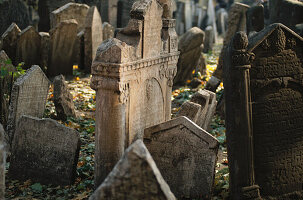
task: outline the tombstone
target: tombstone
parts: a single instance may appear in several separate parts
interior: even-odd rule
[[[217,28],[216,21],[215,8],[213,4],[213,0],[208,0],[207,18],[206,26],[207,25],[207,26],[211,26],[213,30],[213,42],[217,43]],[[207,31],[207,27],[206,27],[205,32]]]
[[[212,51],[213,50],[214,42],[214,31],[212,26],[207,26],[205,30],[205,35],[204,48],[203,52],[206,53],[208,53]]]
[[[208,107],[210,103],[210,93],[206,90],[200,90],[194,94],[190,100],[190,101],[198,104],[201,105],[201,109],[199,118],[195,122],[198,126],[203,127],[207,113],[208,109],[209,109]]]
[[[68,86],[65,81],[65,79],[63,75],[58,75],[60,76],[56,76],[53,81],[54,89],[54,102],[57,115],[58,119],[65,121],[69,115],[70,116],[74,117],[76,116],[73,99],[73,95],[69,92],[68,87]]]
[[[182,104],[180,109],[176,115],[176,117],[185,116],[191,120],[191,121],[196,122],[200,116],[201,109],[201,105],[193,102],[187,101]]]
[[[193,78],[192,75],[192,71],[197,69],[198,64],[204,45],[203,46],[204,40],[204,32],[200,29],[197,27],[193,27],[183,35],[180,37],[179,41],[179,45],[180,57],[178,61],[178,67],[177,74],[174,80],[174,85],[183,85],[185,84],[187,80],[191,80]],[[202,71],[202,67],[196,71]]]
[[[9,170],[9,177],[19,180],[24,180],[31,179],[36,182],[44,184],[66,185],[71,184],[74,182],[80,147],[80,137],[78,132],[59,123],[51,119],[40,119],[33,117],[23,115],[19,120],[12,147],[12,151]]]
[[[5,199],[5,164],[6,159],[5,144],[5,133],[2,125],[0,123],[0,199]]]
[[[11,99],[9,107],[9,114],[8,119],[7,132],[9,140],[9,144],[11,145],[14,134],[16,125],[18,121],[22,115],[27,115],[40,118],[43,116],[49,88],[49,81],[39,66],[32,66],[26,73],[17,79],[14,83],[11,94]]]
[[[101,16],[102,20],[108,22],[114,26],[115,28],[117,25],[118,0],[101,0],[100,5],[99,7],[98,7],[101,14]]]
[[[22,31],[19,35],[19,38],[17,42],[17,49],[16,54],[17,62],[19,63],[24,62],[24,66],[29,69],[32,65],[37,64],[35,65],[40,65],[41,51],[41,37],[34,27],[30,26],[27,27],[27,28]]]
[[[169,185],[172,191],[178,199],[188,198],[191,199],[210,199],[214,181],[215,169],[219,144],[217,139],[199,127],[186,117],[180,117],[145,129],[144,136],[144,142],[147,148],[153,157],[162,175]]]
[[[155,0],[143,0],[134,3],[129,24],[117,34],[117,38],[110,39],[103,42],[98,49],[95,60],[92,65],[92,72],[91,87],[97,91],[96,98],[96,146],[95,184],[99,185],[112,169],[123,153],[125,148],[136,139],[143,137],[144,128],[157,124],[170,119],[171,111],[171,94],[173,79],[176,73],[176,66],[179,53],[177,50],[177,38],[174,30],[175,24],[175,20],[161,18],[163,10],[159,3]],[[161,33],[166,31],[165,38],[161,38]],[[164,49],[163,43],[167,44]]]
[[[73,19],[71,20],[67,20],[62,22],[56,27],[50,31],[50,46],[49,59],[49,63],[47,71],[48,76],[55,76],[60,74],[67,75],[72,75],[73,71],[73,65],[76,59],[77,51],[76,52],[77,42],[77,29],[78,23]]]
[[[302,161],[299,155],[302,150],[303,132],[303,124],[299,122],[302,117],[303,104],[302,97],[302,56],[303,39],[288,28],[281,24],[272,24],[248,39],[245,33],[241,32],[236,34],[225,56],[224,73],[225,102],[226,112],[226,129],[230,178],[230,190],[232,199],[239,199],[252,193],[247,194],[246,189],[251,187],[256,197],[259,189],[262,198],[287,199],[284,195],[299,195],[298,199],[302,198]]]
[[[97,49],[98,47],[102,42],[103,38],[102,33],[103,35],[101,17],[96,6],[92,6],[88,11],[88,13],[86,17],[85,27],[84,36],[84,61],[85,66],[84,67],[85,71],[90,73],[91,71],[91,66],[92,62],[95,58]]]
[[[208,108],[206,114],[204,118],[204,122],[202,126],[200,127],[205,130],[209,130],[210,128],[210,124],[214,115],[216,111],[217,103],[216,97],[216,93],[206,90],[203,90],[206,91],[209,95],[209,101],[208,101],[209,103],[207,107]]]
[[[19,33],[21,33],[21,31],[18,26],[14,23],[12,23],[9,27],[3,34],[1,37],[2,44],[2,48],[12,60],[13,64],[16,64],[16,56],[17,42],[19,37]]]
[[[117,6],[118,4],[117,13],[117,27],[119,28],[126,27],[130,18],[130,12],[132,9],[132,7],[133,3],[137,0],[118,0]]]
[[[218,33],[222,34],[224,36],[226,32],[227,28],[227,23],[228,15],[227,11],[223,8],[219,9],[216,13],[218,26]]]
[[[50,18],[50,22],[51,28],[55,28],[56,27],[62,22],[66,20],[70,20],[73,19],[77,21],[78,25],[78,32],[84,29],[86,25],[86,18],[89,8],[90,7],[85,4],[69,3],[51,12]]]
[[[42,1],[38,1],[38,6],[39,22],[38,27],[39,31],[48,32],[50,29],[50,13],[55,10],[65,5],[70,2],[74,2],[74,0],[40,0]]]
[[[260,5],[253,6],[248,9],[246,14],[247,28],[247,34],[254,33],[261,31],[264,27],[264,8],[262,4],[258,4]]]
[[[41,55],[40,60],[40,66],[42,70],[46,73],[47,71],[48,62],[49,58],[50,42],[50,37],[49,33],[45,32],[39,32],[39,33],[41,40],[40,51]]]
[[[78,49],[77,53],[78,51],[77,61],[78,67],[83,70],[85,66],[85,49],[84,38],[85,30],[81,30],[83,31],[80,31],[77,35],[76,49],[77,47]]]
[[[111,172],[107,177],[103,183],[98,187],[94,193],[89,199],[92,200],[119,199],[138,199],[147,200],[151,199],[160,200],[175,200],[176,198],[163,178],[161,174],[149,152],[144,144],[141,140],[137,140],[127,149],[122,157]]]
[[[103,35],[103,41],[105,41],[106,40],[114,37],[115,29],[112,25],[106,22],[105,21],[102,25]]]

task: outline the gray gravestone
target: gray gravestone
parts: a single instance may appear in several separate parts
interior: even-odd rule
[[[202,128],[203,128],[204,122],[205,124],[205,120],[209,107],[208,109],[210,102],[210,95],[208,91],[206,90],[201,90],[197,92],[192,96],[192,97],[190,101],[198,104],[201,105],[201,110],[200,115],[195,123]]]
[[[105,21],[102,25],[103,35],[103,41],[114,37],[115,29],[112,25],[106,22]]]
[[[209,130],[210,126],[210,124],[215,113],[217,104],[216,95],[216,93],[206,90],[203,90],[206,91],[209,95],[209,103],[208,108],[206,114],[204,118],[204,122],[202,126],[200,127],[203,128],[205,130]]]
[[[46,73],[47,69],[49,56],[50,42],[50,37],[49,33],[45,32],[40,32],[39,34],[41,38],[40,53],[41,54],[40,61],[40,66],[45,73]]]
[[[205,30],[205,35],[204,48],[203,52],[204,50],[204,53],[209,53],[207,52],[212,51],[214,44],[214,31],[212,26],[207,26]]]
[[[176,116],[177,117],[184,116],[190,119],[191,121],[196,122],[198,119],[200,115],[201,109],[201,105],[199,104],[188,101],[183,103],[179,111]]]
[[[164,178],[170,186],[172,191],[178,199],[189,198],[210,199],[214,180],[217,155],[219,144],[217,139],[199,127],[194,123],[185,117],[181,117],[162,123],[146,129],[144,135],[144,142],[154,159],[158,167]]]
[[[74,61],[76,60],[77,50],[76,51],[77,43],[77,24],[76,20],[72,19],[73,20],[67,20],[62,22],[55,28],[50,31],[50,35],[51,39],[50,43],[49,62],[47,73],[50,76],[55,76],[60,74],[67,75],[72,75]]]
[[[22,116],[19,121],[12,147],[12,152],[9,170],[9,176],[15,179],[22,180],[32,179],[33,180],[45,184],[56,184],[63,185],[72,184],[75,178],[80,146],[80,137],[78,132],[59,123],[51,119],[42,119],[26,116]]]
[[[33,66],[22,76],[17,79],[14,83],[13,88],[11,94],[11,101],[9,107],[9,111],[7,132],[9,140],[9,144],[11,144],[15,130],[15,126],[22,115],[27,115],[40,118],[43,116],[47,97],[49,88],[49,81],[39,66]]]
[[[0,123],[0,199],[5,199],[5,163],[6,159],[5,144],[5,135],[4,130],[2,125]]]
[[[94,193],[90,198],[90,200],[123,199],[158,200],[176,200],[175,196],[174,196],[169,187],[163,178],[161,174],[149,152],[142,141],[143,140],[137,140],[127,149],[122,157],[111,172],[107,177],[103,183],[98,187]]]
[[[16,54],[17,42],[19,37],[19,33],[21,33],[21,31],[18,26],[14,23],[13,22],[3,34],[1,37],[2,44],[2,48],[7,54],[11,59],[13,62],[13,64],[16,64]]]

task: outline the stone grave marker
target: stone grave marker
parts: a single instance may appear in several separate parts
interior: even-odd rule
[[[76,52],[77,40],[77,28],[78,24],[74,19],[70,20],[63,21],[56,27],[50,31],[50,41],[49,64],[47,70],[48,76],[55,76],[60,74],[67,75],[72,75],[73,69],[73,65],[76,59],[77,51]]]
[[[96,6],[92,6],[88,11],[86,18],[85,24],[84,39],[84,61],[85,66],[84,67],[85,71],[90,73],[91,71],[91,66],[92,62],[95,58],[97,49],[102,42],[103,38],[102,33],[103,35],[101,17]]]
[[[67,3],[67,4],[51,12],[50,19],[50,27],[53,28],[57,27],[60,23],[66,20],[70,20],[73,19],[77,21],[78,25],[78,32],[84,29],[86,24],[86,18],[89,8],[90,7],[85,4],[71,3]]]
[[[157,124],[170,119],[171,111],[171,94],[173,79],[176,73],[176,66],[179,54],[176,34],[174,29],[175,25],[175,20],[171,19],[162,19],[163,10],[160,4],[155,0],[143,0],[135,2],[130,13],[131,17],[127,27],[118,32],[117,37],[104,41],[97,50],[96,58],[92,65],[92,72],[91,87],[97,91],[96,98],[96,147],[95,184],[99,186],[104,179],[112,169],[117,161],[121,158],[125,148],[138,138],[143,138],[144,128]]]
[[[199,127],[186,117],[179,117],[145,129],[144,138],[144,142],[147,148],[153,157],[162,175],[169,185],[172,191],[178,199],[186,198],[195,199],[210,199],[214,180],[216,162],[219,143],[214,137]]]
[[[132,7],[133,3],[137,0],[119,0],[117,6],[118,4],[117,13],[117,27],[120,28],[127,26],[128,22],[130,19],[130,14],[129,16],[131,9],[132,11]]]
[[[209,95],[209,103],[207,111],[205,116],[203,125],[200,127],[203,128],[205,130],[209,130],[211,121],[213,116],[214,116],[216,110],[217,102],[216,97],[216,93],[215,93],[207,90],[203,90],[206,91]]]
[[[228,15],[227,11],[223,8],[219,9],[216,13],[218,22],[218,33],[222,34],[224,36],[226,32],[227,28],[227,23]]]
[[[80,146],[80,137],[78,132],[70,128],[66,127],[51,119],[40,119],[23,115],[19,120],[12,147],[12,152],[9,170],[9,176],[14,179],[23,180],[31,179],[44,184],[52,184],[65,185],[72,184],[75,178]]]
[[[19,35],[19,40],[18,38],[17,45],[16,58],[18,63],[23,62],[24,62],[26,68],[30,68],[33,65],[40,65],[41,53],[41,37],[34,27],[30,26],[27,27],[27,28],[22,31]]]
[[[39,66],[32,66],[26,73],[17,79],[14,83],[11,94],[11,101],[9,107],[9,114],[8,119],[7,132],[9,140],[9,144],[11,144],[17,123],[22,115],[27,115],[40,118],[43,116],[50,83],[49,81]]]
[[[201,105],[201,110],[200,115],[196,122],[197,125],[201,127],[203,127],[204,123],[205,123],[205,119],[209,108],[208,107],[210,104],[210,93],[206,90],[200,90],[194,94],[190,100],[190,101],[198,104]]]
[[[247,30],[247,34],[255,33],[261,31],[264,27],[264,8],[262,4],[258,4],[260,5],[253,6],[248,9],[246,14]]]
[[[114,37],[115,29],[112,25],[106,22],[105,21],[102,25],[103,35],[103,41]]]
[[[191,120],[191,121],[196,122],[200,116],[201,109],[201,105],[199,104],[188,101],[187,101],[182,104],[180,109],[176,116],[176,117],[185,116]]]
[[[2,125],[0,123],[0,199],[5,199],[5,166],[6,160],[5,143],[5,133]]]
[[[14,65],[15,63],[16,65],[16,56],[17,42],[19,37],[19,33],[21,33],[21,31],[18,26],[14,23],[13,22],[3,34],[1,37],[2,45],[2,50],[4,50],[11,59]]]
[[[207,26],[205,30],[205,35],[204,48],[203,52],[205,53],[209,53],[207,52],[212,51],[214,44],[214,31],[212,26]]]
[[[45,73],[47,72],[48,61],[49,59],[50,42],[50,37],[49,33],[45,32],[39,32],[40,37],[41,37],[40,54],[41,54],[40,61],[40,66]]]
[[[122,157],[111,172],[107,177],[103,183],[98,187],[94,193],[89,200],[121,199],[138,199],[147,200],[151,199],[158,200],[174,200],[176,199],[169,187],[163,178],[161,174],[149,152],[142,141],[143,140],[137,140],[127,149]]]
[[[302,151],[303,137],[303,125],[300,121],[303,117],[303,104],[302,81],[303,74],[302,63],[303,51],[303,39],[287,27],[281,24],[272,24],[248,39],[245,33],[240,32],[235,35],[233,41],[226,52],[224,66],[224,82],[225,94],[227,145],[230,175],[230,186],[231,198],[238,199],[248,196],[257,198],[259,188],[262,198],[287,199],[284,195],[295,195],[297,199],[303,198],[302,187],[303,162],[300,156]],[[247,193],[247,187],[252,189]]]

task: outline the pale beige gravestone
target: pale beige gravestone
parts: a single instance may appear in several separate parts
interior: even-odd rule
[[[214,181],[215,171],[219,142],[210,134],[199,127],[186,117],[180,117],[145,129],[144,138],[144,143],[154,159],[162,175],[169,185],[172,191],[178,199],[188,198],[193,199],[210,199]]]
[[[123,29],[117,34],[117,38],[113,38],[105,41],[101,44],[97,51],[96,58],[92,65],[92,72],[91,87],[97,91],[96,98],[96,123],[95,184],[99,186],[123,154],[125,148],[129,145],[137,138],[143,138],[144,128],[169,120],[171,115],[171,94],[173,79],[176,73],[176,66],[179,54],[177,46],[177,40],[174,28],[175,24],[175,19],[161,19],[163,10],[159,3],[155,0],[142,0],[134,3],[131,13],[131,19],[127,27]],[[165,31],[165,38],[160,35]]]
[[[62,22],[66,20],[69,20],[74,19],[77,21],[78,25],[78,32],[85,28],[85,19],[89,9],[89,8],[90,7],[85,4],[71,3],[69,3],[53,11],[52,12],[50,16],[51,28],[55,28],[57,26]]]
[[[95,58],[98,47],[102,42],[103,38],[102,33],[103,35],[102,26],[102,22],[101,17],[96,6],[92,6],[88,11],[88,13],[86,17],[85,27],[84,36],[84,67],[85,71],[90,73],[91,71],[91,66],[92,62]]]
[[[43,116],[50,83],[49,81],[39,66],[32,66],[25,74],[17,79],[14,83],[13,88],[11,94],[11,101],[9,107],[9,114],[8,119],[7,132],[9,140],[9,144],[11,144],[15,130],[15,126],[22,115],[27,115],[40,118]]]
[[[73,19],[69,20],[63,21],[56,27],[50,31],[50,36],[51,38],[50,43],[49,60],[49,64],[47,70],[48,76],[55,76],[60,74],[67,75],[72,75],[73,70],[73,66],[77,52],[76,48],[77,44],[77,29],[78,25],[76,21]]]
[[[37,32],[33,26],[29,26],[21,32],[17,43],[17,49],[16,53],[17,61],[18,63],[23,62],[24,62],[26,68],[30,68],[33,65],[40,65],[41,51],[41,37],[38,32]]]
[[[2,45],[2,50],[4,50],[11,59],[13,62],[13,64],[17,64],[15,63],[16,59],[16,53],[17,43],[19,35],[20,32],[21,34],[21,31],[18,26],[14,23],[12,23],[9,27],[3,34],[1,37]]]
[[[103,35],[103,40],[106,40],[114,37],[115,27],[110,24],[106,22],[105,21],[102,25]]]
[[[5,163],[6,159],[5,144],[5,135],[4,130],[2,125],[0,123],[0,199],[5,199]]]
[[[174,196],[169,187],[163,178],[161,174],[149,152],[142,141],[143,140],[137,140],[126,150],[123,156],[116,165],[112,171],[107,177],[103,183],[97,189],[94,193],[90,198],[90,200],[107,200],[112,199],[116,200],[120,199],[139,200],[176,200],[175,196]]]
[[[23,115],[19,120],[13,142],[9,171],[9,176],[14,179],[23,180],[32,179],[33,181],[45,184],[56,184],[63,185],[72,184],[75,178],[80,146],[80,137],[78,132],[59,123],[51,119],[40,119]]]

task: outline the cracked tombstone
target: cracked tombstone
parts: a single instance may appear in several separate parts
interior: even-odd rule
[[[16,124],[17,126],[18,121],[22,115],[27,115],[42,118],[45,108],[50,83],[49,81],[39,66],[32,66],[26,73],[17,79],[14,83],[11,94],[11,101],[9,107],[9,114],[8,118],[7,133],[10,146],[11,145],[13,138],[15,130]]]
[[[107,177],[103,183],[98,187],[94,193],[89,199],[92,200],[119,199],[138,199],[147,200],[151,199],[156,200],[176,200],[175,195],[171,192],[169,187],[163,178],[152,157],[142,141],[143,140],[137,140],[127,149],[122,157],[111,172]]]
[[[5,133],[2,125],[0,123],[0,199],[5,199],[5,165],[6,161],[5,138]]]
[[[218,140],[185,117],[179,117],[168,121],[145,129],[144,138],[144,142],[147,148],[153,157],[162,175],[169,185],[172,191],[178,199],[186,198],[195,199],[210,199],[213,185],[214,183],[215,169],[219,144]]]
[[[43,184],[68,185],[73,183],[76,175],[76,168],[78,161],[80,146],[80,137],[78,132],[59,123],[51,119],[40,119],[33,117],[23,115],[19,120],[12,147],[12,151],[9,172],[9,177],[19,180],[25,180],[30,179]]]

